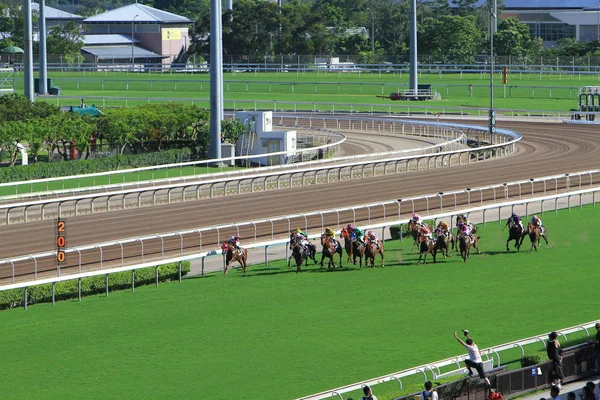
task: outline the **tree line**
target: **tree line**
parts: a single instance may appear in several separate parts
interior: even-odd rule
[[[137,107],[108,109],[98,117],[62,111],[58,107],[42,101],[31,102],[21,95],[7,95],[0,98],[0,150],[9,156],[9,165],[14,165],[18,157],[19,151],[16,144],[26,144],[30,158],[35,162],[40,154],[57,155],[63,160],[68,160],[71,148],[76,147],[78,159],[87,159],[93,146],[107,145],[112,148],[117,148],[119,154],[129,153],[136,154],[182,148],[190,148],[193,158],[205,158],[210,143],[209,116],[208,111],[199,107],[177,103],[156,105],[142,105]],[[246,132],[246,127],[238,121],[222,121],[222,135],[224,140],[235,143],[240,134]],[[49,162],[54,158],[49,155]]]
[[[223,42],[224,54],[237,62],[247,59],[254,61],[279,55],[309,55],[316,56],[353,55],[359,63],[407,62],[409,54],[410,0],[284,0],[280,10],[276,1],[252,0],[233,0],[233,11],[223,11]],[[491,0],[482,5],[478,0],[417,0],[417,14],[419,29],[419,53],[430,58],[431,62],[472,63],[478,61],[475,56],[489,54],[489,25]],[[562,39],[555,48],[544,48],[541,40],[532,36],[527,26],[512,17],[498,22],[498,31],[494,38],[496,55],[516,57],[550,57],[596,55],[600,48],[598,41],[584,44],[572,39]],[[185,16],[195,21],[191,33],[192,41],[188,54],[207,58],[209,53],[210,23],[210,0],[143,0],[144,4]],[[127,0],[49,0],[48,5],[75,5],[82,15],[88,15],[129,4]],[[499,0],[499,15],[504,4]]]

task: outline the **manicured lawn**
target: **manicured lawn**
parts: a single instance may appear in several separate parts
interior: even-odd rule
[[[600,213],[589,207],[542,216],[549,233],[550,243],[535,254],[504,252],[506,234],[496,222],[480,229],[482,255],[473,255],[466,264],[456,256],[435,264],[415,265],[417,254],[411,253],[409,241],[386,243],[386,269],[347,268],[329,272],[310,266],[310,271],[297,275],[280,262],[251,267],[245,277],[237,269],[224,278],[221,273],[153,287],[140,287],[133,293],[125,291],[83,299],[82,303],[65,302],[2,312],[2,340],[0,346],[3,360],[0,371],[6,380],[1,390],[3,398],[134,398],[289,399],[464,353],[452,336],[453,331],[468,328],[481,348],[598,319],[597,304],[592,300],[597,290],[597,262],[593,229],[600,223]],[[398,394],[395,383],[377,388],[375,394],[382,400]]]
[[[118,174],[112,174],[95,177],[85,177],[29,184],[17,184],[10,186],[0,187],[0,196],[4,196],[27,193],[54,190],[69,189],[123,183],[144,181],[156,179],[173,178],[203,174],[215,173],[235,170],[237,167],[230,167],[186,166],[161,169]]]
[[[421,74],[418,82],[431,84],[442,96],[442,101],[414,102],[407,103],[376,97],[401,90],[408,81],[408,73],[355,73],[325,72],[249,73],[224,73],[224,98],[226,108],[233,108],[233,101],[249,100],[315,102],[381,105],[374,111],[387,111],[389,106],[417,109],[425,106],[433,108],[428,112],[437,112],[443,107],[487,107],[489,103],[489,76],[485,72],[469,74]],[[61,88],[64,95],[83,97],[90,96],[141,98],[145,100],[88,99],[87,103],[103,107],[131,105],[158,101],[160,99],[191,98],[198,106],[207,107],[210,87],[208,74],[183,74],[71,73],[63,73],[51,71],[50,75]],[[500,73],[495,76],[495,107],[515,110],[547,110],[566,111],[577,107],[578,87],[600,84],[599,76],[593,75],[554,75],[526,74],[514,72],[510,74],[506,89],[501,83]],[[264,103],[259,108],[292,109],[291,105]],[[63,105],[77,105],[79,100],[63,99],[57,103]],[[253,108],[253,104],[239,103],[236,108]],[[319,104],[315,109],[331,111],[331,107]],[[22,81],[18,76],[16,81],[18,90],[22,90]],[[472,97],[468,96],[467,86],[473,84]],[[347,107],[336,106],[336,110],[351,109]]]

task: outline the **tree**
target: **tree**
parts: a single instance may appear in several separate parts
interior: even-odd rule
[[[47,53],[62,55],[65,61],[71,63],[76,61],[80,56],[83,45],[83,37],[78,26],[75,22],[71,21],[64,26],[60,25],[54,26],[50,28],[47,38]]]
[[[481,38],[481,32],[475,25],[475,21],[474,17],[449,16],[442,16],[438,19],[430,18],[426,18],[421,26],[419,38],[419,47],[423,53],[429,54],[442,62],[471,63],[475,62],[475,57]]]
[[[528,26],[519,22],[519,20],[513,17],[511,17],[504,20],[499,24],[497,33],[494,36],[494,45],[496,54],[508,56],[523,56],[527,55],[533,50],[534,42],[531,36]]]

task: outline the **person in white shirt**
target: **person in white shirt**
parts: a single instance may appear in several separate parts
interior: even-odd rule
[[[372,394],[372,391],[370,387],[369,386],[365,386],[364,385],[363,390],[365,396],[362,397],[361,400],[377,400],[377,397]]]
[[[427,381],[424,385],[425,389],[421,394],[421,400],[438,400],[438,395],[437,391],[433,390],[433,386],[431,381]]]
[[[465,359],[465,364],[469,372],[469,376],[473,376],[472,368],[476,369],[481,379],[484,379],[488,388],[490,387],[490,380],[486,377],[480,352],[477,345],[473,342],[472,338],[468,335],[468,331],[464,331],[467,338],[466,342],[462,340],[457,336],[457,332],[455,330],[454,336],[458,342],[466,348],[469,354],[469,359]]]

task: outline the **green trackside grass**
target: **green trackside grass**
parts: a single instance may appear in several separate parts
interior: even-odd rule
[[[232,101],[250,100],[343,103],[348,104],[375,104],[373,111],[389,111],[389,105],[411,107],[415,113],[418,107],[428,106],[430,113],[439,111],[444,107],[462,107],[466,113],[470,107],[486,107],[489,103],[489,76],[484,72],[465,74],[420,74],[420,83],[428,83],[443,96],[441,101],[416,102],[407,103],[375,97],[402,90],[408,79],[407,73],[374,73],[313,72],[263,73],[224,73],[224,96],[227,108],[233,108]],[[60,86],[64,95],[142,98],[144,100],[92,99],[86,101],[102,107],[133,105],[179,98],[193,99],[186,101],[208,108],[209,84],[209,75],[205,73],[195,74],[152,74],[102,73],[50,72],[56,86]],[[503,87],[499,73],[495,77],[495,104],[497,108],[524,110],[530,109],[564,111],[577,107],[577,90],[580,86],[600,85],[599,75],[583,75],[519,73],[515,72],[509,75],[509,84]],[[47,99],[60,105],[72,105],[78,101],[69,99]],[[263,103],[260,108],[287,109],[292,106]],[[317,105],[316,109],[323,111],[332,111],[331,106]],[[253,108],[251,103],[239,103],[236,108]],[[473,95],[469,98],[467,86],[473,84]],[[336,106],[335,110],[350,110],[349,106]],[[23,86],[19,76],[16,81],[18,90]]]
[[[224,278],[220,273],[152,287],[140,287],[133,293],[125,291],[86,298],[81,302],[60,302],[56,306],[40,305],[0,313],[2,332],[0,373],[6,378],[1,390],[3,399],[30,398],[56,399],[82,397],[89,399],[120,398],[164,399],[210,397],[214,399],[248,398],[289,399],[464,353],[453,337],[453,331],[467,328],[482,348],[598,319],[596,236],[591,229],[600,223],[600,213],[591,207],[542,216],[551,241],[534,254],[528,254],[528,238],[522,252],[505,252],[506,231],[496,222],[480,228],[482,255],[474,255],[465,263],[457,256],[431,264],[417,266],[409,240],[386,242],[386,269],[347,268],[329,272],[310,265],[310,271],[296,275],[280,261],[267,266],[251,266],[245,276],[237,269]],[[375,394],[382,400],[400,394],[395,383],[375,386]],[[503,363],[518,358],[518,350],[501,355]],[[404,383],[418,385],[419,377]]]
[[[85,177],[59,180],[59,181],[44,182],[29,184],[16,184],[12,186],[0,187],[0,196],[4,196],[53,190],[70,189],[113,184],[128,183],[155,179],[174,178],[204,174],[216,173],[236,170],[240,167],[227,167],[187,166],[185,167],[178,167],[159,169],[152,171],[142,171],[127,173],[106,175],[95,177]]]

